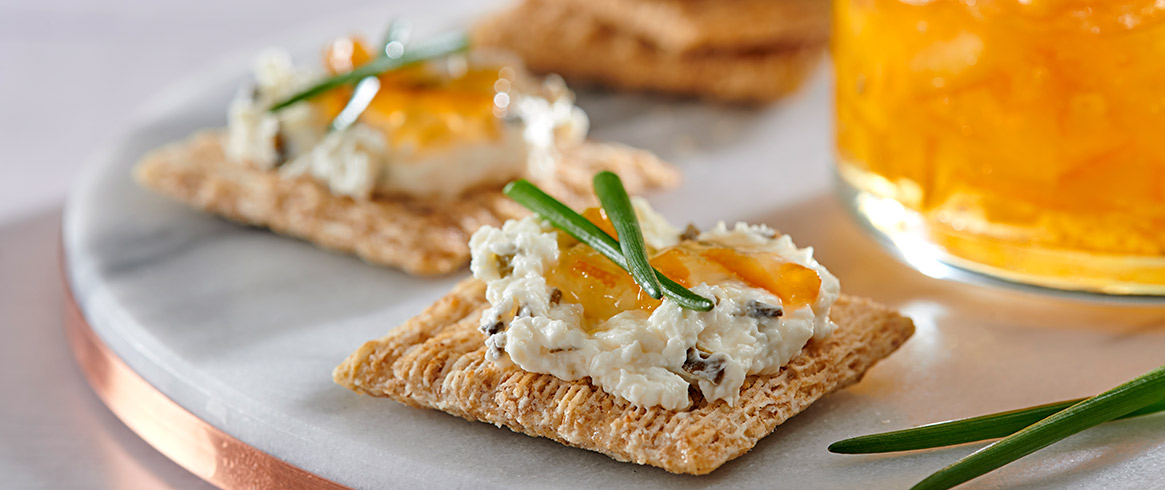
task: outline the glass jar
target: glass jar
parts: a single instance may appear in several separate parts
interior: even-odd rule
[[[913,263],[935,261],[1009,280],[1055,288],[1118,294],[1165,294],[1165,0],[835,0],[833,54],[836,78],[836,125],[838,170],[844,194],[859,218]]]

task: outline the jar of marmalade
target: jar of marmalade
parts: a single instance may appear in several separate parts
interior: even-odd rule
[[[1055,288],[1118,294],[1165,295],[1165,0],[835,0],[833,50],[836,81],[837,160],[843,191],[856,214],[911,261],[932,259],[964,269],[1014,281]]]

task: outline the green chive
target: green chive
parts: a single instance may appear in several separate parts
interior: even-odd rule
[[[380,46],[381,48],[377,56],[387,56],[393,58],[397,58],[403,55],[403,50],[399,53],[393,54],[391,46],[394,42],[400,43],[402,48],[407,45],[410,39],[412,31],[412,26],[410,22],[401,20],[393,20],[386,31],[384,37]]]
[[[1087,399],[1087,397],[992,414],[942,422],[901,430],[855,437],[833,443],[828,448],[830,452],[845,454],[860,454],[894,452],[941,447],[1004,437],[1014,433],[1051,415]],[[1165,411],[1165,400],[1156,403],[1117,418],[1122,419]]]
[[[464,51],[469,47],[468,37],[463,33],[455,33],[436,38],[423,43],[419,43],[398,58],[379,57],[346,73],[338,74],[320,82],[273,105],[269,110],[275,112],[301,101],[309,99],[341,86],[355,83],[365,78],[410,65]]]
[[[1165,399],[1165,366],[1161,366],[1111,390],[1071,406],[980,450],[933,474],[914,486],[913,490],[947,489],[989,472],[1083,430],[1144,408]]]
[[[334,119],[328,128],[328,131],[341,131],[348,128],[357,121],[359,117],[367,108],[373,99],[379,91],[381,85],[378,77],[374,76],[370,76],[365,78],[358,83],[354,89],[352,95],[347,103]]]
[[[641,228],[629,197],[619,177],[610,171],[602,171],[595,175],[593,181],[596,194],[600,201],[617,233],[620,247],[629,267],[629,272],[642,289],[654,299],[660,299],[662,295],[661,287],[654,270],[648,259],[647,250]]]
[[[378,76],[369,76],[362,79],[357,83],[349,100],[329,125],[328,131],[341,131],[351,126],[367,108],[380,89],[380,82]],[[403,47],[409,34],[410,27],[407,22],[395,20],[390,23],[378,52],[377,57],[399,58],[403,53]],[[393,43],[399,44],[402,49],[401,53],[394,55],[389,52]]]
[[[527,181],[520,179],[507,185],[504,190],[505,194],[523,206],[551,222],[556,227],[597,251],[625,270],[628,270],[628,264],[617,241],[595,225],[562,203],[558,201]],[[700,311],[710,311],[714,305],[712,301],[694,293],[658,272],[654,271],[665,295],[684,308]]]

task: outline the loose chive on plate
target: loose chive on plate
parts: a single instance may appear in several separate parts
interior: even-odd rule
[[[1128,382],[1094,397],[1054,403],[994,414],[946,422],[910,429],[843,440],[831,445],[830,451],[845,453],[866,453],[898,451],[951,445],[1007,435],[1002,439],[931,475],[914,486],[912,490],[940,490],[950,488],[992,471],[1081,431],[1111,420],[1151,414],[1165,410],[1165,366],[1161,366]]]
[[[936,490],[947,489],[987,473],[1081,431],[1165,400],[1165,366],[1161,366],[1111,390],[1073,405],[984,448],[933,474],[914,486],[912,490]]]
[[[1004,437],[1012,434],[1053,414],[1088,399],[1080,398],[992,414],[942,422],[901,430],[855,437],[832,443],[827,450],[841,454],[864,454],[906,451],[949,446]],[[1165,411],[1165,399],[1115,419],[1123,419]]]

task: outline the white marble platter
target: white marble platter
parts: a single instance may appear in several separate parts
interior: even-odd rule
[[[887,456],[844,456],[827,453],[828,443],[849,436],[1094,394],[1165,362],[1165,307],[1078,302],[1034,293],[945,282],[920,275],[887,254],[852,221],[832,192],[829,79],[824,68],[802,92],[775,107],[753,110],[641,96],[581,93],[579,102],[592,118],[592,137],[645,147],[678,164],[687,176],[683,188],[653,197],[656,207],[676,222],[709,226],[719,219],[765,222],[794,236],[798,244],[815,246],[818,258],[842,280],[843,290],[894,305],[915,320],[919,331],[899,352],[872,370],[861,384],[823,399],[760,442],[753,451],[705,477],[679,476],[487,425],[354,394],[331,383],[331,369],[362,342],[380,336],[443,294],[466,270],[441,279],[419,279],[194,211],[137,187],[130,178],[131,165],[148,150],[202,128],[225,124],[226,102],[247,76],[249,60],[263,45],[285,45],[311,62],[328,38],[353,31],[374,35],[392,16],[412,19],[422,34],[463,26],[474,12],[494,6],[467,2],[399,2],[289,30],[286,36],[249,46],[148,99],[126,135],[95,157],[74,188],[65,214],[64,239],[69,283],[93,329],[137,373],[190,412],[248,444],[320,476],[353,487],[562,488],[904,488],[982,445]],[[1165,488],[1165,415],[1112,423],[1083,433],[972,483],[968,488]]]

